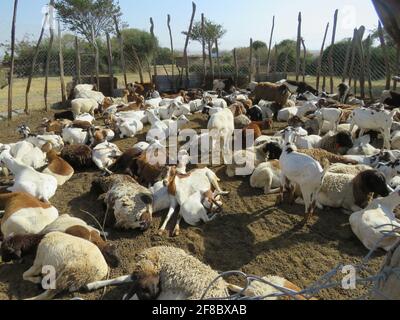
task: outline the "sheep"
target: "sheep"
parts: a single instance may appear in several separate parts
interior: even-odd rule
[[[396,229],[400,228],[400,221],[395,216],[394,211],[400,204],[400,191],[397,190],[386,196],[387,197],[375,199],[368,207],[363,210],[358,211],[352,214],[350,218],[350,224],[353,231],[363,244],[368,250],[374,250],[378,247],[388,251],[399,241],[400,235],[399,231],[391,236],[383,238],[385,233],[392,232]]]
[[[192,195],[184,202],[180,208],[179,215],[179,219],[183,218],[186,223],[191,226],[198,226],[200,222],[207,223],[213,221],[222,210],[223,205],[220,199],[220,195],[215,192],[214,193],[210,190],[204,193],[200,191],[196,192]],[[178,227],[175,231],[175,236],[178,236],[180,232]],[[179,227],[179,222],[177,224]]]
[[[279,161],[275,160],[271,161],[265,162],[257,166],[255,170],[250,179],[250,184],[252,188],[263,188],[265,195],[280,193],[281,181],[281,171]]]
[[[338,154],[342,155],[346,154],[349,149],[353,148],[354,145],[353,142],[351,134],[348,132],[340,132],[336,134],[333,133],[335,132],[330,132],[324,136],[318,144],[317,147],[318,148],[322,149],[334,154]]]
[[[94,91],[94,85],[90,84],[79,84],[75,86],[74,91],[74,96],[77,97],[81,92],[88,91]]]
[[[380,101],[383,105],[384,104],[397,108],[399,108],[400,106],[400,94],[396,92],[388,90],[384,90],[382,93]]]
[[[67,127],[65,128],[64,128],[61,135],[65,143],[71,145],[84,144],[88,144],[90,139],[89,130],[84,130],[79,128]]]
[[[326,206],[336,208],[342,208],[345,210],[353,212],[365,207],[368,203],[371,193],[378,194],[382,196],[387,196],[389,193],[384,175],[378,171],[372,170],[368,170],[360,173],[356,176],[347,174],[340,174],[327,172],[324,176],[321,188],[317,198],[318,200],[318,206]]]
[[[17,192],[17,193],[0,194],[0,209],[5,211],[1,222],[1,230],[2,236],[6,238],[13,234],[16,235],[37,234],[43,230],[46,226],[50,224],[58,218],[58,210],[53,206],[47,203],[42,202],[28,193]]]
[[[124,300],[200,300],[205,293],[204,299],[222,299],[229,296],[228,290],[229,286],[223,279],[219,277],[219,274],[210,267],[181,249],[170,247],[162,246],[147,249],[136,256],[136,263],[133,272],[130,276],[108,281],[104,281],[90,284],[87,287],[88,290],[96,290],[105,286],[119,284],[133,281],[132,288],[126,296]],[[206,293],[205,291],[212,283],[212,285]]]
[[[2,258],[3,262],[19,259],[32,252],[36,252],[33,266],[23,274],[23,279],[39,285],[42,281],[43,266],[51,266],[55,269],[56,275],[56,289],[49,289],[37,297],[32,298],[29,300],[50,300],[58,294],[67,290],[71,292],[78,290],[89,283],[102,280],[107,276],[109,270],[106,262],[100,250],[92,243],[86,240],[62,233],[58,232],[53,232],[46,235],[30,235],[16,236],[5,239],[1,246]]]
[[[382,133],[384,140],[384,148],[389,149],[391,148],[390,143],[390,132],[393,121],[394,116],[398,110],[394,110],[390,112],[383,110],[377,110],[364,108],[360,108],[353,111],[351,122],[351,127],[350,132],[352,132],[355,125],[356,126],[361,129],[359,136],[363,136],[366,130],[374,130]]]
[[[377,154],[380,150],[373,147],[370,143],[370,139],[371,139],[369,135],[365,135],[367,136],[363,136],[358,139],[354,141],[354,144],[352,148],[347,151],[347,155],[360,155],[371,156]]]
[[[235,129],[234,122],[234,117],[232,113],[229,109],[223,109],[223,110],[211,116],[207,126],[208,130],[216,134],[222,140],[223,144],[224,160],[227,161],[227,157],[231,150],[230,143]],[[212,146],[213,150],[217,148],[218,141],[213,140],[214,145]]]
[[[118,147],[114,144],[108,142],[104,142],[96,146],[93,150],[92,155],[92,159],[95,165],[101,170],[109,174],[113,174],[112,173],[109,169],[109,168],[115,161],[115,159],[122,155],[122,153]]]
[[[319,93],[316,89],[304,82],[293,81],[289,80],[285,80],[283,83],[287,85],[289,89],[292,93],[302,94],[306,92],[309,92],[315,95],[318,95]]]
[[[101,238],[100,231],[90,226],[84,221],[78,218],[74,217],[67,214],[63,214],[51,223],[46,226],[40,233],[44,235],[48,234],[52,232],[60,232],[88,240],[94,244],[99,248],[108,264],[113,268],[119,267],[120,260],[116,252],[115,246],[105,241]]]
[[[359,164],[361,165],[348,165],[340,163],[336,163],[329,166],[328,171],[329,173],[344,174],[353,175],[355,176],[364,171],[371,170],[372,170],[372,167],[370,166]]]
[[[229,192],[222,191],[219,185],[220,180],[213,171],[208,168],[194,170],[187,174],[181,174],[178,172],[176,167],[173,166],[168,168],[167,174],[164,180],[165,186],[167,186],[170,197],[170,206],[168,214],[159,231],[160,236],[164,233],[167,225],[178,205],[182,206],[190,196],[199,191],[203,193],[208,192],[213,186],[217,192],[217,195],[225,195]],[[179,224],[180,220],[178,220],[173,233],[174,235],[179,233]]]
[[[87,169],[91,168],[94,164],[92,160],[92,151],[89,146],[85,145],[68,145],[63,149],[61,153],[61,157],[66,161],[76,170],[80,170]]]
[[[7,150],[0,153],[0,163],[4,163],[7,168],[14,174],[15,180],[13,186],[7,189],[12,192],[25,192],[30,194],[38,199],[48,203],[49,199],[53,197],[57,189],[57,180],[52,176],[35,171],[34,169],[25,165],[21,163],[17,160],[13,158]]]
[[[292,142],[293,136],[292,131],[285,132],[285,141],[286,145],[279,160],[281,168],[281,186],[280,195],[277,201],[279,204],[283,199],[283,193],[286,188],[293,195],[295,188],[290,184],[294,183],[299,186],[305,203],[305,217],[303,223],[306,224],[313,217],[317,197],[323,177],[323,170],[320,164],[310,156],[297,152],[297,149]]]
[[[250,149],[237,151],[233,155],[232,164],[228,164],[226,167],[226,175],[231,178],[237,175],[243,176],[247,176],[252,175],[256,167],[267,160],[267,155],[265,147],[265,143],[254,147]]]
[[[234,118],[235,129],[242,129],[247,126],[252,122],[246,115],[241,115]]]
[[[385,274],[385,277],[383,277],[378,281],[376,290],[374,290],[373,299],[376,300],[388,299],[393,300],[400,300],[400,293],[399,286],[400,288],[400,283],[398,275],[398,269],[400,266],[400,240],[390,250],[388,253],[380,271],[380,274]]]
[[[14,144],[4,145],[0,144],[0,153],[5,150],[9,150],[10,154],[17,160],[26,165],[35,169],[43,168],[46,164],[46,154],[42,150],[30,143],[26,141],[21,141]]]
[[[124,229],[140,229],[143,231],[147,230],[150,226],[152,221],[152,205],[153,199],[150,190],[141,186],[132,177],[125,175],[115,175],[108,177],[103,177],[95,180],[93,185],[99,185],[102,191],[105,192],[100,198],[104,200],[107,208],[106,213],[106,221],[109,226],[110,222],[115,220],[114,227]]]
[[[264,83],[258,83],[254,91],[251,96],[253,98],[253,102],[257,104],[261,100],[273,101],[277,103],[280,107],[284,106],[287,102],[290,96],[290,92],[288,88],[285,84],[278,85],[271,83],[266,82]]]
[[[278,113],[278,118],[277,116],[278,121],[285,122],[286,122],[291,118],[295,116],[302,117],[306,115],[307,113],[316,111],[317,107],[315,103],[311,102],[307,102],[302,106],[298,106],[281,109]]]
[[[71,101],[71,109],[75,117],[76,117],[83,113],[89,113],[93,116],[95,112],[98,108],[99,107],[99,103],[95,100],[93,99],[79,98]]]
[[[74,173],[73,167],[64,160],[58,156],[54,150],[50,150],[47,154],[48,165],[43,171],[43,173],[47,174],[56,178],[58,186],[62,186],[68,181],[70,180]]]
[[[343,111],[341,109],[329,108],[324,108],[317,110],[314,115],[317,120],[318,121],[320,130],[318,134],[320,134],[323,127],[323,125],[324,121],[329,122],[332,126],[333,124],[333,132],[337,132],[338,130],[338,126],[340,123]]]

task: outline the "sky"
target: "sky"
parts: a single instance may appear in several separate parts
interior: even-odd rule
[[[319,50],[327,21],[333,24],[333,16],[335,9],[339,9],[337,40],[352,36],[354,28],[363,25],[369,30],[377,26],[378,17],[370,0],[288,0],[284,1],[272,0],[196,0],[197,8],[196,19],[200,19],[202,12],[208,18],[224,26],[227,32],[220,44],[220,50],[230,50],[236,47],[248,46],[250,37],[256,40],[269,41],[269,35],[271,31],[272,15],[276,16],[274,43],[284,39],[296,39],[298,12],[302,11],[303,21],[303,35],[308,50]],[[162,46],[169,47],[169,37],[166,20],[167,14],[171,14],[171,23],[176,50],[184,47],[185,37],[180,33],[188,29],[192,7],[191,0],[119,0],[123,15],[123,20],[132,27],[149,31],[150,26],[149,18],[153,17],[155,24],[155,32]],[[36,40],[40,32],[43,16],[42,10],[49,0],[19,0],[19,6],[17,20],[17,39],[22,39],[28,34]],[[14,0],[0,0],[0,43],[9,41],[10,37],[13,6]],[[201,47],[196,43],[191,43],[189,50],[193,53],[198,53]],[[331,38],[331,28],[328,38]]]

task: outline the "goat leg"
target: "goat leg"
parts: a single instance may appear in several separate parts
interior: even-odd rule
[[[82,288],[83,291],[88,292],[94,291],[109,286],[116,286],[125,284],[129,283],[133,283],[133,280],[131,275],[127,275],[129,276],[122,276],[114,279],[103,281],[94,282],[89,284],[88,284]]]

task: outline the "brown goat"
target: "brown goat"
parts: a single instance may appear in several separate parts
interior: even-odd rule
[[[259,83],[256,87],[251,97],[253,99],[253,103],[257,104],[260,100],[273,101],[277,103],[281,108],[287,103],[290,96],[290,92],[288,87],[285,84],[281,85],[274,84],[274,83],[265,82],[263,83]]]

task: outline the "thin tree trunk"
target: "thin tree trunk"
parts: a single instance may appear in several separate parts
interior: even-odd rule
[[[298,29],[297,36],[296,55],[296,81],[299,81],[300,69],[300,64],[301,46],[301,39],[302,21],[302,16],[301,12],[299,12],[298,19]]]
[[[152,36],[154,43],[156,42],[156,38],[154,32],[154,22],[152,16],[150,19],[151,29],[150,27],[150,32]],[[154,76],[157,76],[157,64],[156,60],[157,56],[157,49],[156,49],[154,54],[153,61]]]
[[[333,93],[334,91],[334,81],[333,76],[334,78],[334,66],[333,55],[336,36],[337,27],[338,13],[340,11],[336,10],[334,16],[334,20],[332,36],[331,48],[330,49],[329,56],[328,61],[329,59],[329,63],[330,83],[330,92]]]
[[[172,63],[172,74],[173,84],[173,88],[174,92],[176,90],[175,71],[175,56],[174,51],[173,38],[171,26],[171,17],[168,13],[167,20],[167,24],[169,32],[170,42],[171,55]]]
[[[196,12],[196,5],[193,1],[192,3],[192,14],[188,31],[185,43],[184,50],[184,55],[183,53],[185,63],[186,71],[186,83],[185,87],[188,87],[189,85],[189,61],[187,49],[188,49],[189,41],[193,26],[193,24]]]
[[[250,38],[250,49],[249,66],[249,83],[253,81],[253,40],[254,39]]]
[[[274,32],[275,26],[275,16],[273,16],[272,26],[271,31],[269,43],[267,58],[267,75],[270,71],[270,65],[271,49]]]
[[[329,28],[330,23],[327,23],[321,48],[320,54],[318,60],[317,74],[316,85],[316,89],[319,90],[320,84],[320,79],[322,68],[322,62],[325,46],[327,35]]]
[[[114,82],[113,63],[112,48],[111,41],[109,33],[106,33],[107,46],[108,50],[108,64],[109,72],[110,84],[110,88],[111,96],[114,96]]]
[[[48,20],[48,13],[45,14],[45,15],[43,24],[39,38],[37,42],[31,64],[31,70],[28,79],[25,96],[25,113],[28,114],[29,112],[29,94],[34,73],[37,59],[39,52],[45,29],[46,24],[47,26]]]
[[[76,78],[77,84],[81,84],[81,62],[80,49],[79,40],[77,36],[76,35],[75,39],[76,61]]]
[[[205,88],[206,84],[207,69],[206,64],[207,57],[206,50],[205,30],[205,18],[203,12],[201,16],[201,20],[202,26],[201,24],[202,42],[202,46],[203,64],[203,88]]]
[[[152,83],[153,83],[151,71],[151,64],[149,58],[146,56],[145,58],[147,66],[149,77],[149,82]]]
[[[18,5],[18,0],[14,0],[14,7],[12,24],[11,37],[11,61],[9,77],[8,99],[8,120],[12,120],[12,114],[13,94],[13,77],[14,73],[15,55],[15,38],[16,24]]]
[[[54,37],[54,32],[53,17],[50,13],[49,18],[50,39],[46,60],[45,73],[45,80],[44,95],[45,107],[45,111],[48,111],[48,81],[50,64],[51,56],[51,52],[53,47]],[[54,4],[54,0],[51,0],[49,4],[49,10],[53,10]]]
[[[64,75],[64,65],[63,50],[62,41],[61,24],[59,20],[58,22],[58,28],[59,48],[59,57],[60,77],[61,92],[62,100],[63,105],[66,101],[67,100],[66,87]]]
[[[349,72],[349,86],[351,86],[352,81],[354,73],[355,64],[356,48],[356,43],[358,31],[358,29],[355,29],[354,31],[354,35],[352,43],[352,47],[351,52],[352,50],[351,56],[351,60]]]
[[[144,83],[143,68],[141,62],[137,53],[134,47],[132,45],[132,50],[134,58],[136,61],[138,69],[140,79],[140,83]]]
[[[124,40],[119,28],[118,20],[116,16],[114,16],[115,30],[116,28],[117,37],[119,42],[120,52],[120,58],[121,68],[123,73],[124,79],[125,88],[127,88],[128,84],[126,69],[126,64],[124,46]]]
[[[400,74],[400,43],[398,46],[397,44],[396,55],[396,76],[399,76]],[[397,80],[394,79],[393,82],[393,91],[396,91],[397,87]]]
[[[388,54],[387,46],[385,41],[384,36],[383,29],[380,21],[379,20],[378,29],[379,37],[383,53],[384,57],[385,64],[386,78],[386,85],[385,89],[388,90],[390,90],[391,84],[391,79],[390,62]]]
[[[210,40],[208,43],[209,58],[210,70],[210,72],[212,80],[213,82],[215,78],[214,65],[212,55],[212,43]]]

